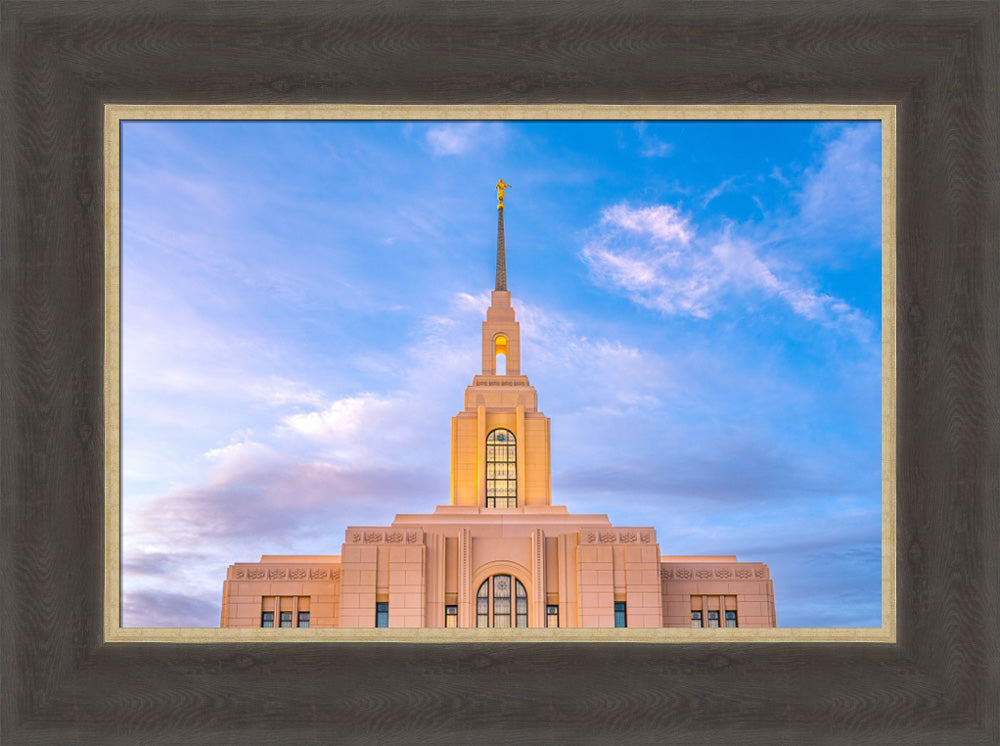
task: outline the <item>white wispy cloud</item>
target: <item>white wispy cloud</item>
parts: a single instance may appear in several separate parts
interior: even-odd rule
[[[432,125],[426,132],[426,142],[435,156],[458,155],[466,154],[487,143],[494,143],[500,141],[504,135],[503,125],[499,123],[469,122],[449,123]]]
[[[817,164],[806,171],[804,184],[799,197],[803,219],[813,224],[851,233],[860,232],[878,235],[877,228],[881,213],[881,174],[880,129],[877,123],[847,127],[828,126],[830,137]]]
[[[779,268],[761,256],[758,244],[735,236],[732,226],[720,233],[699,233],[689,217],[667,204],[638,207],[620,203],[605,209],[592,238],[581,251],[582,258],[599,284],[624,294],[637,304],[667,314],[708,318],[727,306],[734,298],[754,293],[784,301],[794,313],[806,319],[833,326],[843,326],[860,335],[868,331],[862,314],[845,301],[802,284],[793,277],[782,275]]]
[[[729,177],[704,194],[701,200],[701,207],[705,207],[718,197],[736,188],[735,184],[737,177]]]
[[[670,205],[658,205],[643,207],[632,207],[626,203],[621,203],[605,209],[602,214],[602,223],[611,227],[623,229],[646,236],[660,243],[670,243],[674,242],[685,245],[689,243],[694,235],[688,218],[682,215],[678,209]]]
[[[673,152],[674,148],[672,143],[662,141],[654,135],[649,132],[647,122],[637,122],[634,127],[639,139],[640,147],[639,153],[646,158],[654,158],[663,157],[669,155]]]

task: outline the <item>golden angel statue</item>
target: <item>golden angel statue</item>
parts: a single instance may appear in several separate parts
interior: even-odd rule
[[[496,185],[496,189],[498,201],[498,208],[502,208],[503,204],[504,193],[504,189],[512,185],[504,183],[502,179],[499,179]]]

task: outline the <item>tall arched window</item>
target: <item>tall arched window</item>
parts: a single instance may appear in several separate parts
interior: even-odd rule
[[[508,508],[517,506],[516,466],[516,442],[514,434],[505,428],[499,428],[490,432],[486,441],[486,507]]]
[[[494,340],[494,351],[495,375],[506,375],[507,338],[502,334],[496,336]]]
[[[477,627],[509,628],[513,626],[520,628],[528,628],[528,614],[527,593],[522,583],[508,574],[498,574],[484,580],[477,592],[476,606],[477,616]]]

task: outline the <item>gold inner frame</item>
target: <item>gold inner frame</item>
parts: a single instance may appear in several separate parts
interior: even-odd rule
[[[400,642],[455,643],[482,642],[606,642],[630,643],[809,642],[896,643],[896,570],[896,317],[896,189],[896,107],[892,105],[658,105],[624,106],[576,104],[488,106],[472,105],[148,105],[106,104],[104,113],[105,252],[104,294],[104,368],[105,496],[104,639],[109,642]],[[486,120],[875,120],[881,123],[882,190],[881,195],[882,276],[881,441],[882,458],[881,627],[843,628],[720,628],[707,639],[701,631],[683,628],[639,629],[532,628],[526,629],[428,628],[414,629],[292,628],[277,636],[269,629],[203,628],[125,628],[120,626],[121,555],[120,430],[120,121],[129,119],[170,120]]]

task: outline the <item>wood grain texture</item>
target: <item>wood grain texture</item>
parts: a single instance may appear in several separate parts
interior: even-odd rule
[[[0,739],[4,744],[347,743],[608,743],[1000,743],[1000,431],[1000,5],[996,2],[677,2],[349,0],[345,2],[59,2],[6,0],[1,4],[0,229],[0,448],[0,614]],[[899,644],[805,644],[703,645],[207,645],[105,644],[102,639],[102,209],[101,106],[105,103],[897,103],[899,107],[898,288]]]

